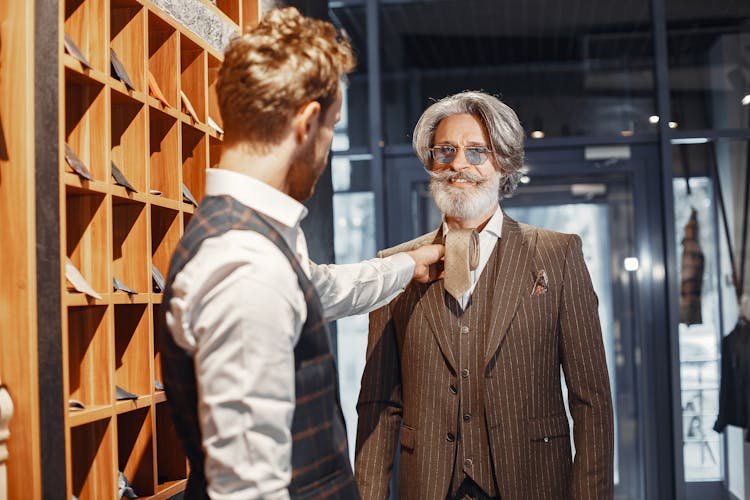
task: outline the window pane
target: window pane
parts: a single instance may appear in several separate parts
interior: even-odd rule
[[[750,2],[743,0],[691,1],[667,0],[669,74],[672,102],[672,119],[680,128],[691,129],[748,127],[748,106],[741,105],[743,97],[750,94]]]
[[[517,111],[528,133],[538,129],[548,136],[597,135],[616,135],[656,130],[648,117],[654,114],[653,59],[649,0],[630,0],[625,9],[619,0],[599,0],[587,3],[540,0],[517,2],[500,2],[488,0],[424,0],[380,3],[384,123],[387,142],[391,144],[409,143],[413,127],[421,112],[433,99],[467,89],[480,89],[498,95]]]
[[[334,245],[336,262],[340,264],[356,262],[374,257],[376,253],[374,231],[374,196],[370,191],[361,193],[336,193],[333,198],[334,222]],[[366,353],[368,329],[368,315],[361,315],[343,318],[337,321],[337,337],[339,376],[342,408],[347,425],[350,455],[353,463],[357,424],[356,402],[359,394],[360,382],[366,359]]]
[[[365,16],[365,9],[362,5],[356,6],[345,6],[343,2],[330,2],[329,13],[332,21],[348,35],[357,59],[357,65],[355,71],[347,77],[349,82],[344,91],[344,100],[342,118],[336,128],[337,137],[334,141],[333,151],[342,151],[351,148],[363,148],[369,146],[369,121],[367,69],[367,40]],[[344,136],[346,140],[342,142]]]
[[[686,481],[717,480],[722,479],[721,464],[723,454],[721,437],[712,429],[717,416],[720,360],[719,347],[721,329],[717,251],[717,238],[711,181],[709,177],[690,177],[690,194],[687,193],[687,184],[684,178],[675,178],[673,183],[675,202],[676,239],[683,292],[681,299],[679,334],[680,374],[683,426],[683,451]],[[693,213],[697,222],[698,232],[696,241],[691,237],[692,229],[688,225]],[[687,279],[694,276],[698,289],[688,289]],[[694,257],[699,248],[703,256],[703,263]]]

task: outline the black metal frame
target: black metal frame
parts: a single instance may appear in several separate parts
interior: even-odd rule
[[[40,454],[41,460],[41,498],[57,498],[66,495],[65,410],[63,391],[61,329],[62,296],[58,280],[61,273],[59,209],[60,205],[59,126],[59,65],[58,60],[60,36],[58,27],[59,1],[36,1],[34,7],[34,66],[35,82],[34,86],[35,200],[37,319],[37,345]]]

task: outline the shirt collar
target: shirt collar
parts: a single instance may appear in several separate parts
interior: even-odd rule
[[[503,213],[499,205],[496,210],[490,219],[481,232],[480,236],[486,233],[491,234],[500,239],[502,235]],[[444,236],[450,230],[443,216],[442,229]]]
[[[261,181],[249,176],[225,169],[212,168],[207,170],[206,177],[206,196],[213,196],[229,195],[244,205],[274,219],[280,223],[290,228],[297,227],[309,212],[304,205],[282,192]]]

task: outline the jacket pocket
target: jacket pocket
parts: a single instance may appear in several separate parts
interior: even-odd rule
[[[402,448],[409,451],[413,451],[415,447],[416,443],[416,435],[417,431],[412,427],[406,425],[402,425],[400,436],[400,444]]]
[[[531,441],[540,441],[547,442],[555,438],[566,437],[570,435],[570,430],[568,420],[565,414],[535,419],[531,419],[527,421],[527,432],[528,436]]]

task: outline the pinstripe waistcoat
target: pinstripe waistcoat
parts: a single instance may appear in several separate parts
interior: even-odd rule
[[[472,294],[473,307],[483,308],[475,327],[485,330],[484,350],[477,368],[481,370],[482,386],[477,395],[482,398],[489,450],[499,495],[505,500],[552,499],[605,499],[613,497],[613,419],[609,380],[597,310],[598,302],[583,258],[581,238],[520,224],[505,215],[495,276],[487,276],[487,293]],[[412,283],[398,298],[371,314],[366,363],[359,398],[355,472],[364,499],[386,499],[397,446],[400,441],[398,490],[400,500],[447,498],[455,460],[460,442],[454,438],[463,422],[458,413],[463,367],[450,339],[456,326],[447,321],[447,298],[442,281],[425,284]],[[570,434],[561,388],[561,367],[565,374],[570,409],[574,421],[575,461],[571,457]]]
[[[204,456],[197,410],[197,391],[193,358],[175,343],[166,326],[165,312],[172,295],[172,284],[175,277],[188,261],[196,254],[203,241],[231,230],[246,230],[258,232],[274,243],[287,257],[297,277],[307,304],[307,318],[295,350],[295,380],[296,398],[292,429],[292,478],[289,491],[292,498],[358,499],[359,495],[352,473],[349,460],[345,426],[340,406],[337,371],[331,351],[328,330],[317,293],[282,237],[261,215],[228,196],[210,196],[204,198],[193,217],[171,260],[167,286],[164,294],[159,339],[164,382],[175,427],[188,457],[191,471],[186,492],[186,499],[207,498],[204,471]]]

